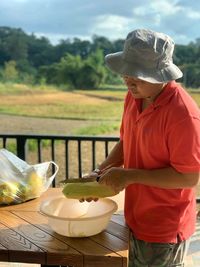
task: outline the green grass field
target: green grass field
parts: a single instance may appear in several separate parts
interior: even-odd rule
[[[16,85],[6,85],[8,90],[8,94],[6,94],[6,88],[1,85],[0,88],[0,113],[10,114],[39,117],[58,118],[66,118],[84,120],[84,119],[95,120],[119,120],[123,106],[123,100],[126,90],[120,91],[87,91],[83,90],[64,92],[54,88],[50,88],[40,89],[39,87],[35,89],[24,86]]]
[[[6,85],[0,84],[0,114],[21,115],[30,117],[51,118],[77,120],[86,120],[92,122],[92,126],[81,127],[74,130],[72,134],[85,135],[101,135],[110,134],[119,130],[120,121],[123,108],[123,100],[126,92],[125,88],[113,90],[114,89],[102,89],[97,91],[93,90],[88,91],[84,90],[67,91],[66,92],[54,87],[33,87],[17,84],[8,84]]]
[[[123,107],[123,102],[126,91],[126,87],[117,87],[105,86],[98,90],[77,90],[65,91],[55,87],[45,86],[40,86],[36,87],[20,84],[0,84],[0,113],[4,114],[21,115],[31,117],[67,119],[93,121],[93,125],[88,127],[80,128],[75,130],[74,134],[80,134],[85,135],[90,134],[94,135],[105,134],[116,132],[119,128]],[[200,90],[189,90],[191,95],[200,107]]]

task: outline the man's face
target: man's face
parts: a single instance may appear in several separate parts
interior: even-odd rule
[[[127,87],[129,91],[130,91],[134,98],[153,98],[157,96],[159,94],[163,87],[163,84],[156,84],[150,83],[146,81],[130,76],[123,75],[125,76],[122,76]]]

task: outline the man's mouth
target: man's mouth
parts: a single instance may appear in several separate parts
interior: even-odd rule
[[[130,87],[128,88],[130,92],[131,91],[133,94],[137,94],[138,92],[136,88],[137,87]]]

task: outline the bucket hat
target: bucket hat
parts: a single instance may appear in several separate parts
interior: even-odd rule
[[[106,55],[105,60],[106,65],[113,71],[119,74],[124,75],[131,76],[147,81],[151,83],[163,83],[181,78],[183,74],[179,68],[173,63],[174,42],[171,37],[165,34],[146,29],[138,29],[129,33],[125,41],[123,51],[118,52]]]

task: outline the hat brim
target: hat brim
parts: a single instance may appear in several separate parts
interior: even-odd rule
[[[107,66],[113,71],[119,74],[123,75],[132,76],[151,83],[164,83],[181,78],[183,74],[179,68],[174,64],[172,62],[164,68],[162,69],[151,69],[143,67],[142,68],[137,64],[131,63],[125,60],[123,54],[122,50],[121,52],[114,53],[106,55],[105,60]]]

